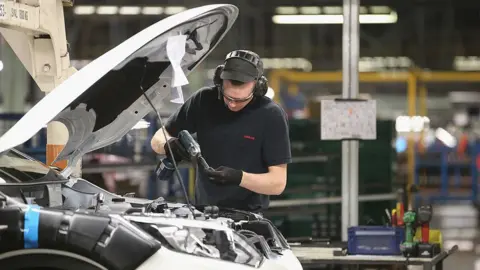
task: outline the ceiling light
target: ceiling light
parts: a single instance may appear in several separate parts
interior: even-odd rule
[[[371,6],[370,9],[371,13],[376,14],[389,14],[391,12],[391,8],[387,6]]]
[[[280,6],[276,8],[276,13],[279,14],[287,15],[288,14],[297,14],[297,9],[296,7],[288,6]]]
[[[361,24],[387,24],[396,23],[398,19],[397,12],[393,12],[389,14],[360,14],[359,19]]]
[[[124,6],[119,8],[119,14],[124,15],[136,15],[140,13],[141,7],[135,6]]]
[[[277,24],[343,24],[343,15],[275,15],[272,17],[272,21]],[[359,14],[359,24],[381,24],[396,23],[398,18],[396,13],[392,12],[391,14],[381,14],[383,15],[375,14]]]
[[[456,146],[457,142],[456,138],[443,128],[438,128],[435,132],[435,136],[448,147],[452,148]]]
[[[364,6],[360,6],[359,10],[359,14],[368,14],[368,8]]]
[[[454,67],[456,70],[463,71],[476,71],[480,70],[480,58],[475,56],[467,56],[469,57],[463,56],[456,56],[454,59]]]
[[[95,7],[93,6],[76,6],[74,9],[74,13],[78,15],[90,15],[94,13],[95,11]]]
[[[312,6],[308,6],[304,7],[301,7],[299,8],[301,13],[303,14],[310,15],[314,15],[319,14],[321,13],[321,9],[320,7]]]
[[[343,11],[342,7],[338,6],[327,6],[323,7],[323,13],[333,15],[341,15]]]
[[[100,15],[112,15],[117,13],[118,11],[118,7],[116,6],[98,6],[96,12]]]
[[[312,62],[304,58],[262,58],[263,63],[265,69],[299,69],[304,71],[309,72],[312,70]]]
[[[172,6],[168,7],[165,7],[165,11],[164,9],[165,14],[170,15],[171,15],[182,12],[182,11],[186,10],[186,7],[180,6]]]
[[[153,7],[143,7],[141,13],[145,15],[158,15],[162,14],[163,10],[163,8],[161,7],[155,7],[151,6]]]
[[[274,15],[272,19],[274,23],[279,24],[343,24],[343,15]]]

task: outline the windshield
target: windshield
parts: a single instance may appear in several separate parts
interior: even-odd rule
[[[48,166],[41,162],[15,149],[12,149],[0,155],[0,183],[19,183],[28,182],[42,178],[46,176],[51,170]]]

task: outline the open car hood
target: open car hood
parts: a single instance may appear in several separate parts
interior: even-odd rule
[[[0,153],[26,142],[48,123],[52,121],[62,122],[68,129],[69,139],[57,160],[67,159],[70,167],[84,154],[113,143],[123,136],[152,109],[142,92],[142,88],[156,108],[161,108],[163,103],[171,101],[173,69],[167,54],[167,41],[170,36],[187,35],[184,57],[181,62],[182,71],[187,75],[204,60],[231,28],[238,15],[237,6],[221,4],[204,6],[187,10],[167,18],[145,29],[96,59],[73,75],[47,95],[29,111],[9,130],[0,139]],[[71,168],[65,168],[64,174],[70,174]]]

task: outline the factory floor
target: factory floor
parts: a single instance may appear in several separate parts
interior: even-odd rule
[[[461,252],[456,252],[458,253],[454,254],[444,261],[444,269],[465,270],[478,270],[480,269],[480,265],[476,266],[475,267],[476,261],[478,261],[480,257],[480,256],[470,252],[471,253]]]
[[[480,257],[480,256],[473,254],[475,253],[458,252],[447,258],[444,262],[443,269],[450,270],[480,270],[480,265],[476,266],[476,261],[478,261]],[[410,265],[409,270],[423,270],[423,266],[411,266]]]

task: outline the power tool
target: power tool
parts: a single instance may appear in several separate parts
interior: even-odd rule
[[[403,217],[403,221],[405,225],[405,240],[400,246],[400,248],[402,252],[405,257],[416,257],[418,253],[418,243],[415,242],[414,239],[415,230],[414,227],[416,219],[416,213],[410,210],[405,213]]]
[[[185,130],[183,130],[179,132],[178,138],[181,144],[189,155],[192,162],[199,165],[205,170],[212,170],[211,168],[203,157],[201,153],[200,147],[199,145],[189,132]]]
[[[433,213],[433,209],[431,205],[420,206],[417,210],[417,220],[419,225],[421,229],[421,241],[418,245],[418,256],[421,257],[429,258],[433,257],[439,253],[440,253],[440,244],[433,244],[429,242],[430,236],[430,222],[432,218]]]
[[[189,161],[194,164],[198,164],[205,170],[212,170],[203,157],[201,153],[200,146],[189,132],[185,130],[181,130],[178,135],[178,140],[189,156]],[[159,180],[168,180],[172,178],[175,168],[171,159],[167,155],[160,163],[156,170],[156,173]]]

